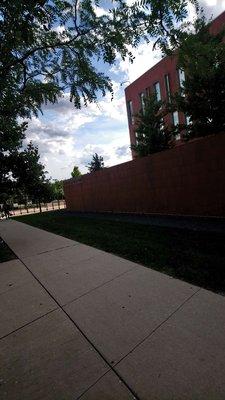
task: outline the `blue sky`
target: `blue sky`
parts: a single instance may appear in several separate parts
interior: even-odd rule
[[[99,99],[98,104],[91,104],[86,108],[77,111],[69,101],[69,95],[65,94],[58,104],[49,104],[43,108],[43,115],[38,118],[33,118],[29,124],[28,133],[26,141],[32,140],[38,146],[41,157],[41,161],[45,164],[48,175],[54,179],[65,179],[69,178],[74,165],[78,166],[82,173],[88,172],[86,166],[90,161],[95,152],[103,156],[106,166],[112,166],[132,159],[129,147],[129,138],[124,91],[125,87],[154,65],[162,57],[159,51],[152,51],[152,45],[144,43],[134,50],[135,60],[133,64],[129,64],[128,60],[123,61],[118,58],[117,62],[109,69],[107,66],[107,73],[112,80],[114,89],[114,99],[111,101],[111,95],[107,93],[106,97]],[[215,17],[225,10],[225,0],[203,0],[199,2],[204,8],[207,17]],[[193,10],[190,6],[190,19],[193,15]],[[105,67],[100,65],[102,69]]]

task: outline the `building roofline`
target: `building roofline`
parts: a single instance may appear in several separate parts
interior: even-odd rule
[[[225,18],[225,11],[224,11],[221,13],[211,21],[210,21],[209,25],[210,25],[219,19],[223,17]]]
[[[160,60],[146,71],[132,82],[124,89],[125,92],[125,94],[128,89],[129,88],[133,85],[135,85],[138,80],[142,78],[147,74],[149,74],[149,72],[154,70],[154,68],[157,68],[160,63],[168,59],[173,57],[173,55],[169,56],[169,55],[162,57],[162,59]],[[209,26],[210,26],[215,23],[218,19],[224,19],[225,21],[225,11],[224,11],[221,13],[215,18],[211,21],[209,22]]]
[[[128,85],[125,89],[125,91],[138,81],[139,79],[143,77],[151,71],[155,69],[161,62],[171,57],[174,57],[172,56],[164,56],[164,57],[151,67],[141,75]]]

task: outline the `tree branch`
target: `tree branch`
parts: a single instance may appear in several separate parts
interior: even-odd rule
[[[23,66],[24,61],[38,51],[46,50],[50,49],[54,49],[58,48],[65,47],[71,44],[75,41],[80,37],[90,32],[90,30],[86,30],[84,31],[79,31],[79,33],[69,40],[64,42],[60,41],[56,42],[53,44],[43,44],[42,46],[38,46],[33,49],[30,50],[26,53],[20,58],[18,58],[13,62],[9,63],[2,68],[0,68],[1,73],[2,72],[6,71],[11,68],[18,64],[22,64]]]

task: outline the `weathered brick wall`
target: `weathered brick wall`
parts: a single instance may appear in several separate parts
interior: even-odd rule
[[[93,173],[84,175],[78,183],[74,178],[64,182],[64,190],[68,210],[102,212],[100,211],[169,214],[225,216],[225,134],[211,136],[193,141],[166,151],[128,162]]]

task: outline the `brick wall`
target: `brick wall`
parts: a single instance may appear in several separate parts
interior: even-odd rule
[[[193,141],[166,151],[142,158],[137,159],[90,174],[83,175],[79,182],[72,178],[64,182],[64,190],[68,210],[102,212],[100,211],[169,214],[225,216],[225,134],[221,134],[199,139]]]

